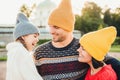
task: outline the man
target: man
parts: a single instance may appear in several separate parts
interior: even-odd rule
[[[54,10],[53,11],[50,15],[48,21],[49,26],[50,30],[50,34],[52,35],[52,41],[46,43],[37,47],[37,48],[35,51],[34,55],[37,69],[39,73],[43,78],[45,80],[84,80],[84,77],[87,71],[88,67],[88,65],[87,64],[78,62],[78,54],[77,50],[79,47],[79,40],[73,37],[73,32],[74,28],[75,18],[74,14],[73,14],[70,0],[62,0],[59,6]],[[113,58],[106,58],[106,63],[111,63],[111,61],[113,61],[112,64],[115,69],[120,69],[120,62]],[[119,70],[119,74],[120,76],[120,72]],[[117,63],[117,64],[114,63],[118,62]]]

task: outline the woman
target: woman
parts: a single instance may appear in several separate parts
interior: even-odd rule
[[[21,13],[19,13],[17,17],[17,23],[13,33],[14,38],[15,42],[12,42],[7,45],[6,48],[8,50],[7,57],[7,65],[6,80],[42,80],[41,76],[39,75],[37,71],[31,54],[33,49],[37,43],[39,39],[39,30],[31,23],[29,21],[25,15]]]
[[[81,36],[80,42],[81,46],[80,47],[77,51],[79,52],[79,56],[78,60],[81,62],[83,62],[87,63],[90,67],[90,69],[88,69],[88,71],[86,75],[85,80],[117,80],[117,78],[116,74],[112,68],[111,65],[107,65],[103,62],[104,56],[105,58],[106,52],[107,54],[109,50],[111,46],[111,45],[115,39],[116,37],[116,31],[115,27],[109,27],[96,31],[85,34],[82,38]]]

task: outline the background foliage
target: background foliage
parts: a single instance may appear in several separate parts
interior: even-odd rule
[[[75,28],[76,30],[80,30],[82,33],[82,34],[92,31],[100,29],[106,27],[112,26],[116,27],[117,31],[117,36],[120,36],[120,8],[116,8],[114,12],[113,11],[112,13],[110,8],[108,8],[104,10],[98,6],[98,5],[93,2],[88,2],[84,5],[86,6],[82,9],[82,11],[81,15],[76,15],[75,17],[76,19],[75,24]]]

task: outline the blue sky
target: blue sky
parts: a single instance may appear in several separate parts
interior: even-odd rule
[[[28,4],[26,5],[30,6],[34,3],[38,4],[37,5],[41,2],[45,0],[1,0],[0,3],[0,24],[14,24],[16,19],[16,16],[19,11],[20,6],[23,4]],[[101,7],[105,7],[105,5],[109,5],[107,6],[113,9],[117,7],[120,7],[120,0],[70,0],[72,1],[73,9],[75,13],[79,13],[83,6],[85,1],[93,1]],[[60,2],[60,0],[51,0],[57,4],[61,3]]]

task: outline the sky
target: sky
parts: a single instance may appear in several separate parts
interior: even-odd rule
[[[45,0],[1,0],[0,3],[0,24],[14,24],[16,20],[16,16],[19,11],[20,7],[24,4],[29,5],[27,6],[31,6],[33,3],[37,3],[35,4],[37,5],[43,1]],[[96,4],[102,8],[106,6],[106,4],[109,8],[114,9],[117,7],[120,7],[120,0],[71,0],[72,2],[74,13],[79,14],[80,12],[80,11],[84,5],[85,1],[92,1],[96,3]],[[60,2],[60,0],[50,0],[56,3],[57,4],[61,3]]]

